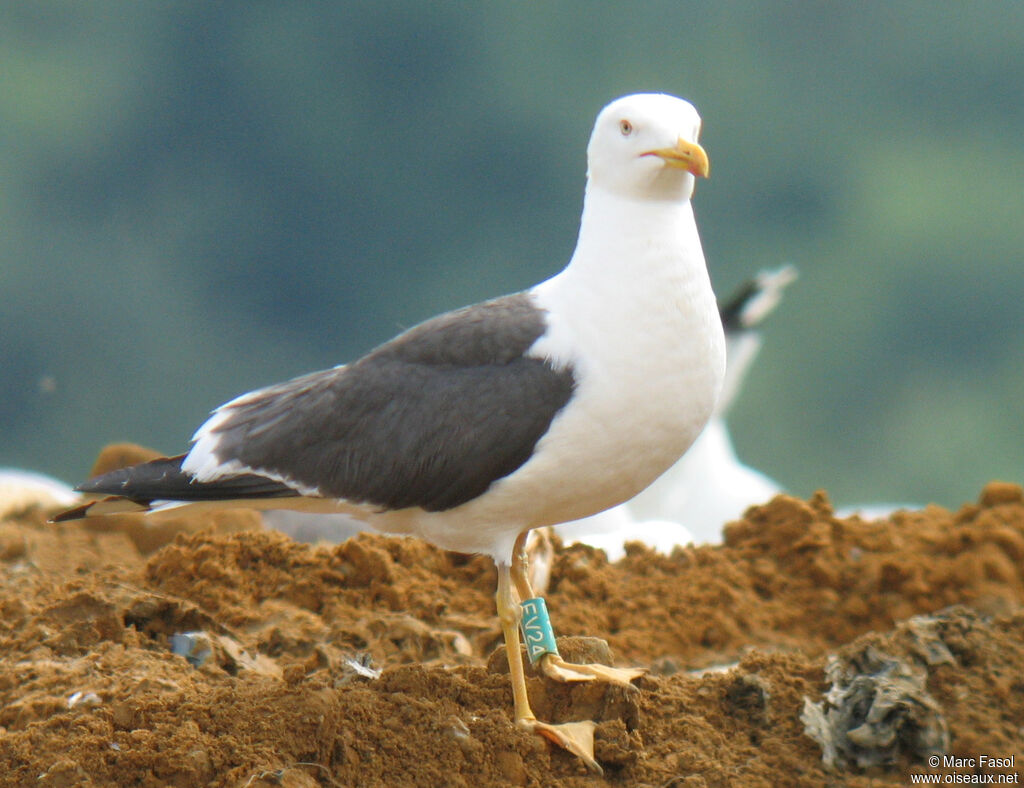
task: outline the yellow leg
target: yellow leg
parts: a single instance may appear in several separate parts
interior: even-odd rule
[[[595,723],[590,721],[550,724],[538,721],[534,715],[529,703],[518,630],[521,610],[513,592],[509,565],[497,563],[498,583],[496,597],[497,608],[504,636],[514,699],[514,715],[516,724],[541,735],[579,757],[593,771],[599,773],[603,771],[594,758],[594,737]]]
[[[561,682],[602,680],[630,687],[633,680],[642,676],[646,671],[634,668],[616,668],[599,664],[575,664],[566,662],[559,654],[544,654],[540,661],[540,669],[548,677]],[[525,547],[529,531],[518,536],[514,547],[512,564],[510,572],[512,579],[521,598],[528,599],[534,596],[529,579],[529,563]]]

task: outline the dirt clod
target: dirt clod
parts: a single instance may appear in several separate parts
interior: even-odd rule
[[[12,513],[0,528],[0,786],[440,786],[904,786],[936,751],[963,759],[1015,758],[1015,767],[975,766],[974,773],[1008,774],[1024,765],[1024,496],[1018,485],[993,482],[957,513],[933,506],[872,521],[836,517],[824,493],[805,501],[781,495],[728,527],[724,545],[682,548],[667,557],[635,545],[615,564],[590,547],[558,547],[547,602],[565,659],[649,668],[633,689],[596,682],[565,686],[530,672],[529,691],[538,717],[555,722],[592,718],[603,776],[591,774],[575,758],[512,724],[512,700],[493,600],[494,571],[485,559],[446,553],[419,542],[365,534],[337,547],[300,544],[260,527],[251,513],[183,517],[174,529],[149,533],[146,521],[47,524],[45,511]],[[817,736],[807,734],[807,706],[819,709]],[[123,447],[103,460],[114,466],[133,453]],[[200,660],[195,644],[205,644],[210,654]]]

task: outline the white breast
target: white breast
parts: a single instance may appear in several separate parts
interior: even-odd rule
[[[599,208],[614,211],[615,222],[601,222],[601,211],[589,204],[576,254],[565,271],[532,289],[538,305],[548,312],[549,328],[529,352],[559,365],[571,365],[578,382],[573,396],[538,444],[531,459],[513,473],[495,483],[485,495],[439,517],[417,517],[416,530],[444,545],[447,535],[465,545],[467,531],[476,533],[480,545],[502,540],[500,534],[586,517],[629,499],[651,483],[685,453],[709,419],[721,387],[725,361],[723,331],[689,204],[667,204],[659,211],[649,206],[612,205],[610,196]],[[485,546],[455,548],[492,552]]]

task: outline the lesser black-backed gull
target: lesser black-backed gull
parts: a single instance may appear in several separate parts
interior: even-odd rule
[[[382,531],[420,536],[445,549],[491,555],[498,568],[497,606],[508,653],[517,723],[558,743],[598,770],[593,754],[593,721],[546,724],[535,719],[529,705],[520,648],[521,603],[530,612],[523,624],[530,656],[547,676],[564,681],[601,679],[628,683],[642,671],[564,663],[527,578],[523,545],[530,529],[584,517],[621,503],[645,488],[687,450],[712,414],[724,373],[724,337],[691,206],[695,177],[708,174],[708,159],[697,141],[702,120],[690,102],[662,94],[639,94],[618,99],[599,113],[588,147],[588,177],[577,247],[565,270],[529,290],[441,315],[409,330],[355,362],[242,395],[217,409],[196,433],[189,453],[106,474],[82,485],[81,491],[115,496],[65,513],[60,519],[120,511],[219,505],[350,512]]]

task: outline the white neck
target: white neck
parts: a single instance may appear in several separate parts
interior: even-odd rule
[[[707,390],[712,403],[717,394],[724,366],[724,341],[721,323],[700,244],[690,202],[656,202],[631,200],[588,186],[577,249],[564,271],[533,289],[539,306],[547,310],[548,330],[531,348],[531,355],[547,358],[557,365],[571,365],[581,379],[597,380],[605,397],[612,388],[626,396],[647,385]]]
[[[682,269],[706,271],[705,263],[690,201],[646,200],[624,197],[588,183],[585,196],[577,247],[567,271],[585,267],[594,268],[593,262],[613,255],[618,265],[600,271],[587,269],[586,276],[635,280],[642,277],[675,272],[677,276]]]
[[[533,352],[559,362],[572,363],[577,360],[566,354],[586,343],[588,334],[606,346],[599,350],[602,355],[615,352],[616,348],[607,346],[606,336],[616,337],[621,343],[618,350],[627,356],[644,348],[662,348],[661,341],[675,347],[690,333],[707,331],[708,314],[718,315],[690,201],[643,201],[625,198],[588,185],[576,250],[568,266],[559,274],[534,288],[540,306],[549,309],[550,336],[541,339]],[[594,323],[603,324],[603,330],[591,332]]]

